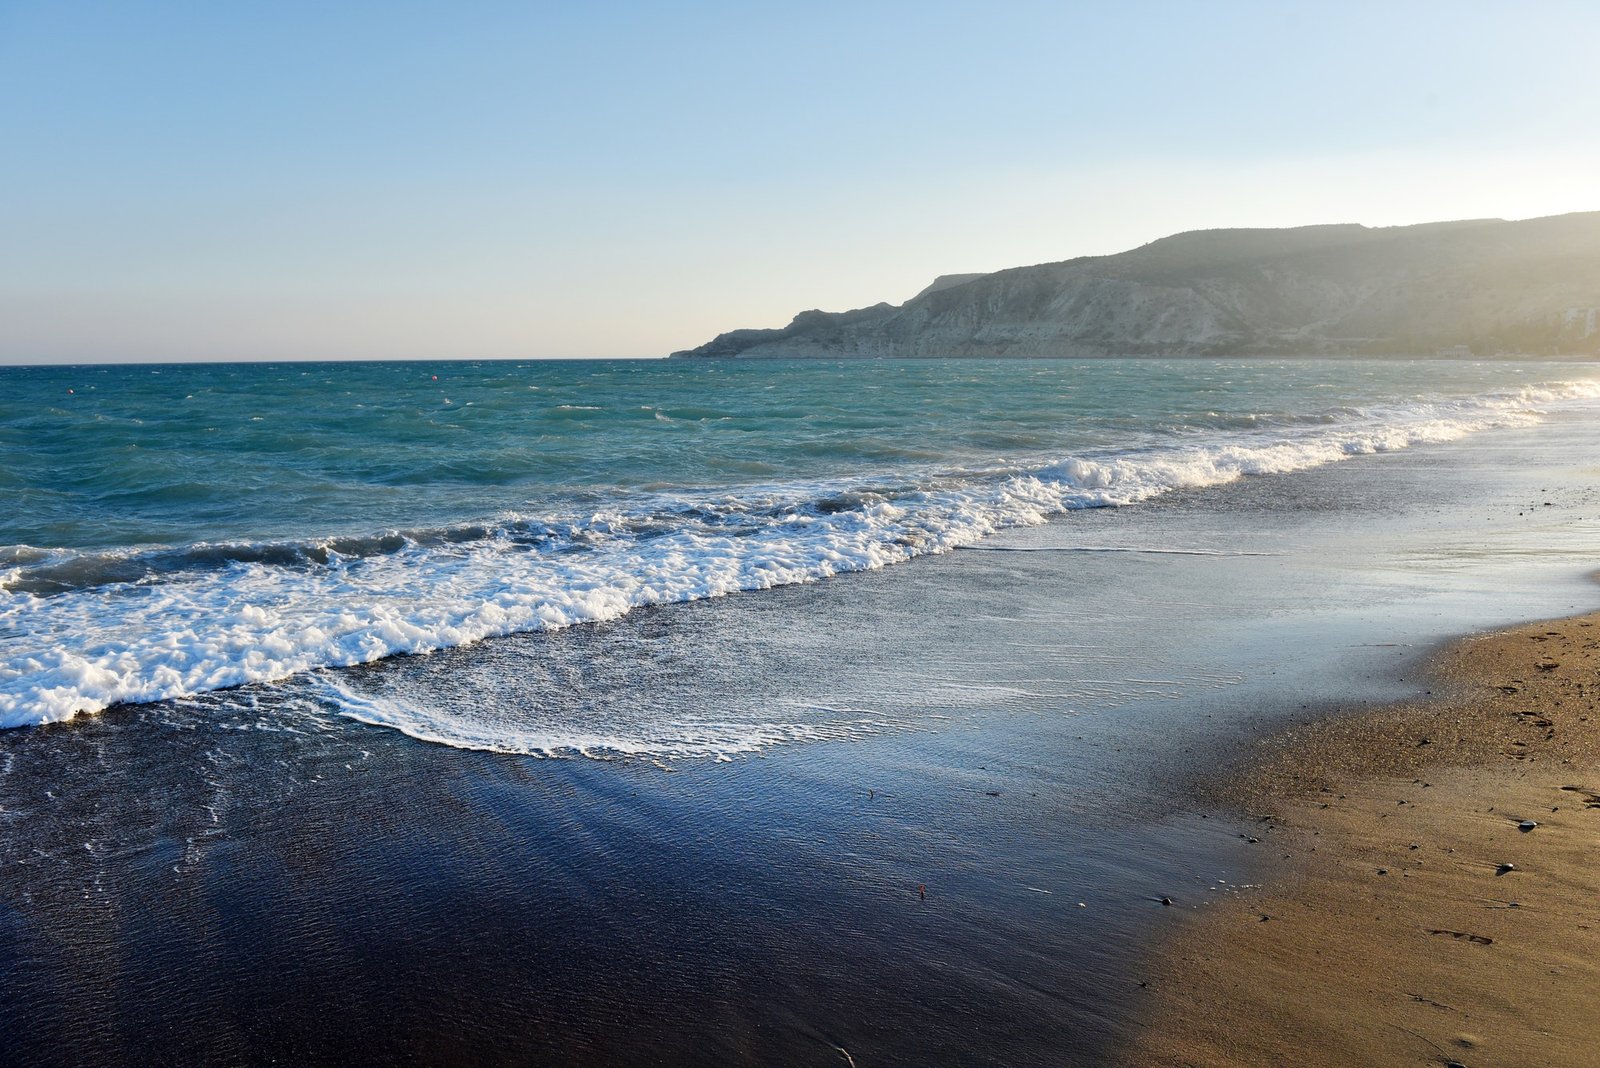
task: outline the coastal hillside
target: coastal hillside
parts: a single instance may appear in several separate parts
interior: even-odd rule
[[[730,358],[1032,357],[1298,355],[1600,355],[1600,211],[1519,221],[1475,220],[1383,228],[1347,225],[1196,231],[1167,237],[1127,252],[978,274],[941,276],[910,301],[842,312],[804,311],[783,329],[736,329],[673,357]]]

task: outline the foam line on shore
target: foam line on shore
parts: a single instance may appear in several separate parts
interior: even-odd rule
[[[342,683],[338,678],[324,673],[309,687],[309,694],[358,722],[395,729],[415,739],[455,748],[542,757],[582,756],[591,758],[648,757],[665,759],[706,758],[723,761],[781,744],[847,740],[880,733],[898,727],[868,709],[837,709],[812,705],[800,710],[818,714],[802,722],[788,722],[771,715],[711,717],[681,714],[654,723],[612,722],[603,730],[584,730],[545,723],[532,723],[522,717],[465,716],[389,694],[366,694]]]
[[[1129,546],[1005,546],[972,545],[960,547],[969,551],[1032,553],[1043,552],[1066,553],[1113,553],[1210,557],[1259,557],[1276,556],[1282,554],[1257,551],[1238,551],[1165,548],[1149,548]]]

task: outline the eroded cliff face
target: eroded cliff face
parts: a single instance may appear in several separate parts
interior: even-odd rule
[[[1442,353],[1600,354],[1600,212],[1513,222],[1483,220],[1376,229],[1352,225],[1186,232],[1116,256],[1093,257],[972,276],[943,276],[909,302],[837,313],[808,310],[782,329],[736,330],[674,357],[776,358],[1310,355],[1424,355]]]

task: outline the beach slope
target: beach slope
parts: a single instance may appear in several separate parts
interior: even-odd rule
[[[1600,615],[1527,626],[1454,644],[1436,658],[1431,695],[1422,702],[1323,718],[1266,741],[1247,771],[1224,783],[1216,800],[1245,815],[1247,834],[1275,855],[1265,884],[1184,920],[1151,962],[1148,1014],[1125,1062],[1140,1065],[1339,1065],[1592,1066],[1600,1062],[1600,712]]]

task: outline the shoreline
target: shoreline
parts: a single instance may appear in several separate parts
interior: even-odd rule
[[[1600,612],[1458,639],[1429,658],[1429,693],[1397,704],[1313,719],[1255,743],[1243,766],[1205,789],[1203,798],[1241,821],[1241,837],[1272,853],[1261,885],[1173,920],[1145,963],[1147,998],[1119,1060],[1130,1065],[1351,1064],[1390,1065],[1592,1065],[1597,1047],[1591,1024],[1600,1013],[1600,768]]]
[[[1088,510],[1008,535],[1004,544],[1055,550],[1086,546],[1271,551],[1254,557],[1045,551],[956,553],[895,567],[397,659],[339,676],[354,694],[520,732],[606,729],[646,741],[743,716],[818,727],[818,737],[738,760],[555,760],[455,749],[356,721],[290,687],[125,708],[35,735],[0,734],[0,866],[8,876],[0,922],[0,961],[21,1027],[0,1028],[0,1063],[405,1061],[472,1048],[553,1064],[845,1063],[1009,1064],[1107,1064],[1163,981],[1144,964],[1147,948],[1205,912],[1198,901],[1247,893],[1277,853],[1239,837],[1279,838],[1195,805],[1195,769],[1230,766],[1259,739],[1302,721],[1413,694],[1430,651],[1461,632],[1577,612],[1594,598],[1573,565],[1592,560],[1597,422],[1576,415],[1484,436],[1470,449],[1441,446],[1170,494],[1141,508]],[[869,715],[883,729],[858,735],[831,729]],[[1532,486],[1553,504],[1522,517]]]

